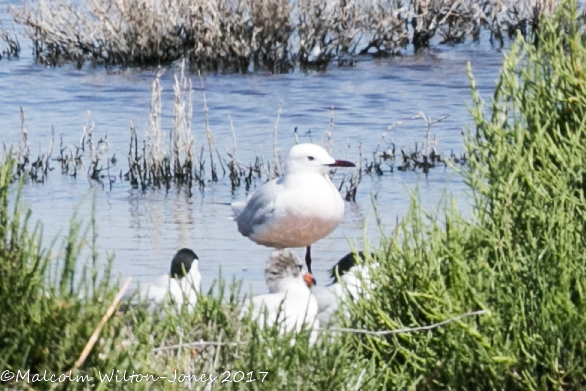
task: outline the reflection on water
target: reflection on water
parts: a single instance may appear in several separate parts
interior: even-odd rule
[[[301,141],[324,142],[333,106],[334,136],[334,156],[354,161],[358,159],[358,145],[362,143],[365,154],[372,152],[390,124],[409,119],[421,111],[435,119],[445,115],[451,116],[431,129],[439,139],[438,150],[443,153],[462,152],[462,131],[470,119],[465,104],[470,98],[465,64],[471,61],[479,89],[487,97],[492,91],[503,56],[491,47],[473,44],[429,50],[424,54],[375,60],[365,59],[352,68],[331,67],[327,72],[294,73],[286,75],[253,74],[247,75],[207,75],[204,82],[211,125],[220,149],[231,148],[230,117],[236,129],[238,160],[252,163],[257,146],[261,146],[265,158],[272,155],[272,136],[279,106],[283,109],[279,122],[278,145],[285,155],[294,143],[293,130],[297,126]],[[208,287],[220,268],[225,277],[244,278],[246,291],[250,282],[256,292],[264,291],[264,266],[271,250],[255,244],[238,233],[227,203],[247,196],[243,187],[232,192],[227,178],[207,186],[201,192],[194,188],[191,198],[185,189],[149,191],[143,194],[118,178],[111,190],[88,182],[82,175],[76,179],[61,175],[56,161],[46,184],[32,184],[24,187],[25,201],[33,208],[33,218],[42,220],[47,242],[56,235],[65,235],[74,208],[79,204],[81,218],[89,224],[91,213],[92,191],[96,192],[99,250],[116,254],[115,271],[144,280],[168,271],[170,260],[177,249],[190,246],[199,256],[204,288]],[[118,162],[113,172],[127,171],[126,156],[129,138],[129,121],[134,120],[140,136],[146,129],[153,71],[126,70],[110,75],[102,68],[77,70],[69,66],[53,69],[35,65],[23,44],[23,59],[0,62],[0,126],[3,141],[9,144],[20,140],[19,107],[24,107],[32,154],[45,149],[53,126],[57,137],[62,133],[66,144],[78,144],[88,109],[96,125],[95,138],[107,135]],[[350,243],[356,242],[360,247],[364,224],[369,238],[375,244],[379,236],[371,200],[376,200],[384,231],[390,231],[398,218],[406,213],[410,200],[410,193],[419,186],[423,206],[434,208],[445,190],[459,197],[461,209],[466,210],[466,190],[461,178],[448,170],[436,168],[427,176],[411,172],[396,172],[379,177],[365,177],[358,190],[356,204],[347,203],[345,220],[330,236],[316,243],[313,250],[315,274],[319,284],[327,281],[326,271],[349,250]],[[405,122],[387,133],[387,139],[408,149],[425,138],[426,124],[420,120]],[[172,113],[172,71],[168,71],[163,77],[163,124],[169,129]],[[197,89],[194,93],[194,130],[198,147],[205,143],[201,92]],[[333,182],[340,183],[341,174],[337,173]]]

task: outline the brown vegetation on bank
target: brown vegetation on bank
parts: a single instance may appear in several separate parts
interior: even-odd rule
[[[80,66],[87,61],[97,64],[132,66],[165,65],[185,57],[194,69],[234,72],[246,72],[252,69],[261,69],[273,72],[288,72],[298,64],[301,68],[324,67],[335,58],[340,65],[353,65],[352,56],[359,54],[393,55],[411,43],[415,49],[428,45],[434,36],[439,35],[442,43],[457,44],[469,38],[479,39],[481,29],[488,29],[492,41],[502,44],[505,37],[514,35],[517,30],[526,35],[537,29],[540,15],[551,15],[560,5],[554,0],[256,0],[162,0],[154,2],[145,0],[85,0],[77,4],[64,0],[43,0],[12,10],[16,21],[24,25],[27,35],[33,40],[36,57],[40,62],[53,65],[72,60]]]

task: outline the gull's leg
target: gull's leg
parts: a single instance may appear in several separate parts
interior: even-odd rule
[[[306,251],[305,259],[307,267],[309,273],[312,273],[311,266],[311,246],[307,246]]]

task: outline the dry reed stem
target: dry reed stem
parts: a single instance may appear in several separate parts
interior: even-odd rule
[[[160,188],[163,184],[168,190],[173,182],[179,184],[186,184],[190,192],[192,182],[194,177],[202,184],[202,179],[194,169],[194,158],[195,138],[192,132],[193,108],[192,97],[193,90],[191,80],[185,76],[185,62],[182,62],[180,75],[175,75],[173,88],[174,96],[172,127],[169,136],[169,142],[166,146],[161,122],[162,114],[162,91],[161,80],[162,72],[158,72],[152,84],[151,93],[151,109],[149,115],[149,124],[146,131],[142,155],[138,150],[138,139],[133,121],[130,127],[130,140],[128,158],[129,170],[124,176],[134,188],[141,187],[144,192],[149,186]],[[204,164],[200,159],[200,167]]]
[[[363,170],[362,168],[363,152],[362,141],[359,144],[359,157],[357,167],[354,171],[350,180],[349,186],[346,191],[345,200],[350,201],[355,201],[356,199],[357,189],[360,182],[361,182]],[[340,190],[343,184],[341,183]]]
[[[30,150],[30,146],[28,142],[28,131],[25,126],[25,118],[24,111],[22,107],[20,107],[20,116],[21,126],[22,142],[21,146],[20,155],[24,156],[28,161],[29,154]]]
[[[232,190],[234,190],[241,185],[241,177],[245,177],[246,171],[242,170],[236,158],[236,136],[234,127],[231,116],[229,116],[229,121],[232,137],[232,150],[226,152],[230,159],[228,166],[230,174],[229,175],[232,187]],[[249,187],[252,181],[251,178],[245,179],[247,182],[247,188]],[[253,171],[249,170],[249,177]]]
[[[195,138],[192,133],[191,123],[193,115],[192,88],[191,80],[185,77],[185,60],[182,60],[180,77],[174,76],[174,106],[173,127],[171,131],[171,140],[173,144],[173,150],[171,154],[172,161],[170,166],[174,169],[174,174],[184,180],[191,181],[191,173],[193,165],[193,150],[195,143]]]
[[[202,92],[204,118],[206,130],[206,135],[208,143],[212,176],[212,181],[217,181],[218,179],[217,173],[213,158],[213,153],[215,152],[219,163],[222,169],[224,174],[226,173],[222,158],[215,142],[214,136],[209,123],[209,109],[207,103],[205,92],[201,75],[198,70],[198,75],[200,83],[200,87]]]
[[[326,133],[327,139],[327,146],[326,150],[331,154],[332,152],[334,121],[333,122],[334,112],[334,107],[332,106],[330,110],[330,120],[328,125],[328,129]]]
[[[160,186],[161,181],[164,180],[164,171],[163,166],[166,156],[164,144],[164,135],[161,127],[162,105],[162,88],[160,79],[164,71],[158,71],[151,87],[151,100],[149,118],[149,124],[146,135],[145,143],[145,164],[148,169],[144,172],[156,187]]]
[[[279,110],[278,108],[277,116],[274,127],[273,136],[273,160],[272,169],[268,178],[268,180],[278,177],[284,173],[284,169],[281,157],[279,152],[277,148],[277,140],[278,126],[282,109],[282,100],[279,105]],[[269,163],[269,167],[271,166]]]
[[[132,279],[128,277],[125,282],[116,295],[112,302],[103,316],[100,322],[90,337],[80,356],[71,369],[64,373],[69,373],[77,369],[84,363],[96,342],[103,327],[113,314],[116,308],[123,297]]]

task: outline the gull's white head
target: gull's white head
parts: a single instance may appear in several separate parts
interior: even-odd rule
[[[298,257],[290,251],[286,249],[282,250],[274,251],[271,255],[265,269],[265,276],[268,289],[272,293],[281,292],[287,289],[287,285],[291,283],[296,283],[306,285],[305,277],[301,275],[303,267],[300,262]]]
[[[355,165],[349,161],[337,160],[331,157],[327,151],[319,145],[308,143],[304,143],[293,146],[290,151],[287,159],[285,168],[286,174],[295,173],[310,172],[319,173],[325,175],[333,168],[338,167],[354,167]]]

